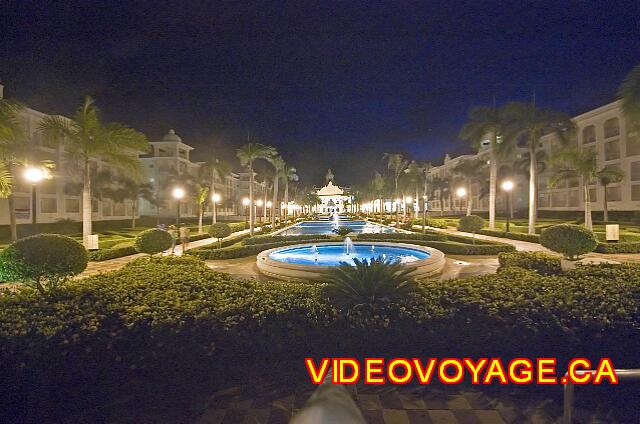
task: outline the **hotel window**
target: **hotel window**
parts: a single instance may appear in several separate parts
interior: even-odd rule
[[[567,197],[566,192],[562,191],[563,192],[552,192],[552,197],[551,201],[552,207],[566,207],[567,205]]]
[[[640,155],[640,137],[637,132],[630,132],[627,134],[626,147],[626,156]]]
[[[583,151],[588,152],[592,152],[592,154],[597,154],[597,150],[595,145],[591,145],[589,146],[585,146],[583,147]]]
[[[605,161],[615,160],[620,158],[620,144],[619,140],[614,140],[605,143]]]
[[[621,193],[621,189],[618,185],[617,187],[607,187],[607,200],[613,202],[620,201],[622,200]]]
[[[595,126],[593,125],[589,125],[582,130],[582,143],[585,144],[593,143],[596,141],[596,137]]]
[[[572,190],[568,192],[568,206],[571,207],[575,207],[579,206],[579,191],[577,190]]]
[[[604,134],[605,138],[608,138],[618,136],[620,133],[619,125],[619,121],[618,118],[612,118],[604,122]]]
[[[538,204],[539,207],[548,207],[549,205],[549,193],[539,193]]]
[[[65,212],[68,213],[79,213],[80,211],[80,203],[79,199],[65,199]]]
[[[110,200],[103,200],[102,203],[102,215],[105,216],[110,216],[112,215],[112,211],[111,202]]]
[[[591,203],[596,202],[597,202],[597,189],[595,188],[589,188],[589,193],[590,201]]]
[[[57,202],[56,198],[42,198],[40,201],[40,212],[43,213],[57,213]]]
[[[114,203],[113,208],[113,215],[116,216],[124,216],[125,214],[125,207],[124,203],[120,202],[118,203]]]
[[[636,161],[638,162],[632,162],[630,165],[630,180],[633,181],[640,181],[640,161]]]
[[[99,204],[97,200],[95,199],[93,199],[91,203],[92,213],[96,213],[99,212]]]
[[[640,201],[640,185],[632,185],[631,188],[631,200],[634,201]]]

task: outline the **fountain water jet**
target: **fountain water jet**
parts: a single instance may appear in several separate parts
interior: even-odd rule
[[[354,248],[352,239],[350,237],[346,237],[343,244],[344,246],[344,252],[346,255],[350,255]]]

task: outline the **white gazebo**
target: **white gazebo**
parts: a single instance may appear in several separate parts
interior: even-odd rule
[[[333,181],[329,180],[329,182],[323,187],[318,190],[317,194],[320,200],[319,204],[315,206],[314,211],[321,214],[342,213],[347,212],[348,207],[352,204],[352,196],[345,194],[345,190],[342,188],[333,184]]]

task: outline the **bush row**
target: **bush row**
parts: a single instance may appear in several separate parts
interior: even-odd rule
[[[128,244],[120,246],[117,245],[111,248],[89,251],[88,255],[90,261],[103,261],[122,257],[132,255],[137,253],[137,252],[131,241]]]
[[[595,251],[601,253],[640,253],[640,242],[627,242],[609,243],[605,243],[599,242],[595,250]]]
[[[561,265],[561,258],[542,252],[505,252],[498,255],[500,269],[516,267],[532,270],[544,275],[555,275],[562,272]]]
[[[264,366],[263,358],[271,359],[269,368],[275,373],[292,364],[300,365],[305,356],[414,356],[446,355],[469,356],[503,356],[560,357],[559,362],[570,356],[611,357],[617,367],[638,367],[640,321],[640,265],[586,266],[561,275],[545,276],[520,268],[505,268],[500,273],[446,282],[422,282],[422,290],[373,313],[363,310],[345,314],[326,299],[323,284],[310,285],[282,282],[237,281],[225,274],[214,272],[192,257],[178,258],[145,258],[134,261],[121,270],[72,282],[58,292],[43,296],[26,290],[0,297],[0,398],[0,414],[7,411],[46,415],[62,404],[79,406],[92,399],[100,403],[132,381],[153,387],[154,381],[209,380],[214,382],[235,370],[248,367],[248,373]],[[55,417],[48,416],[46,421],[56,421]]]
[[[245,245],[254,245],[287,241],[302,241],[315,240],[313,241],[322,240],[326,241],[336,237],[331,235],[319,234],[301,234],[299,235],[260,235],[246,238],[241,242]]]
[[[510,232],[495,230],[483,229],[477,232],[479,234],[491,236],[511,239],[516,240],[536,243],[540,243],[540,234],[533,234]]]
[[[381,241],[390,240],[411,240],[434,241],[447,241],[447,235],[443,234],[429,233],[424,234],[420,233],[368,233],[358,234],[357,237],[358,240],[376,240]]]
[[[300,241],[292,240],[290,241],[282,241],[270,243],[243,245],[235,245],[219,248],[212,248],[211,246],[207,246],[193,249],[187,251],[187,254],[205,260],[209,260],[232,259],[255,255],[263,251],[268,249],[290,245],[298,244]],[[319,239],[315,240],[306,240],[309,242],[326,242],[326,239]]]

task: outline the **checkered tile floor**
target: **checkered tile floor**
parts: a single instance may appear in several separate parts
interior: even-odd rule
[[[369,424],[496,424],[529,423],[533,424],[558,423],[561,412],[558,408],[549,402],[534,404],[513,399],[507,396],[491,397],[472,389],[443,390],[425,387],[379,387],[359,386],[356,402]],[[287,423],[293,415],[302,408],[314,389],[300,391],[294,394],[283,392],[277,390],[248,397],[238,387],[219,392],[210,397],[205,411],[196,424],[272,424]]]

